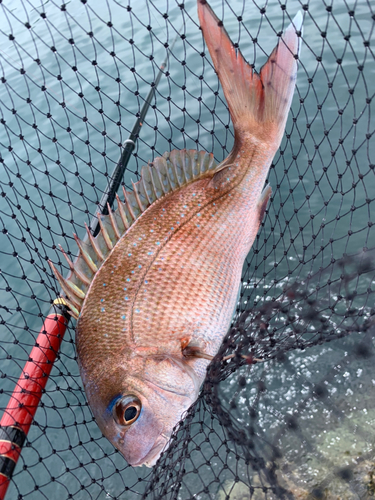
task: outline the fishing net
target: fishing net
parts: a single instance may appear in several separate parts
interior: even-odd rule
[[[131,468],[99,431],[87,403],[79,375],[74,344],[74,321],[70,323],[8,490],[8,499],[232,499],[362,499],[375,497],[375,398],[374,347],[375,325],[374,292],[375,267],[374,196],[374,66],[373,37],[375,13],[369,1],[250,2],[216,0],[211,5],[246,58],[258,71],[285,28],[299,9],[304,15],[303,43],[295,94],[283,141],[267,177],[274,192],[256,240],[244,266],[239,302],[232,326],[209,370],[199,397],[175,431],[171,445],[154,468]],[[219,162],[226,157],[234,142],[226,103],[198,27],[195,1],[142,0],[135,2],[76,0],[65,3],[4,0],[0,4],[0,123],[1,201],[0,408],[4,410],[48,311],[60,291],[47,262],[50,258],[65,276],[68,270],[57,244],[76,255],[73,233],[84,236],[84,223],[91,223],[135,120],[166,56],[168,64],[159,82],[122,182],[129,190],[144,164],[171,149],[191,148],[212,151]]]

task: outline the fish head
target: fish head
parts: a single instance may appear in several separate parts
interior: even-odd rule
[[[149,467],[153,466],[167,447],[174,429],[181,419],[183,414],[197,398],[200,384],[194,371],[188,364],[169,356],[164,356],[157,358],[147,358],[143,362],[143,369],[130,371],[128,364],[103,373],[100,377],[95,378],[88,376],[83,369],[81,373],[90,407],[100,429],[105,436],[122,454],[128,463],[133,466],[145,465]]]

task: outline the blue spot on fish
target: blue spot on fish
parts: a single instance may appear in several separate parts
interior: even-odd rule
[[[103,287],[107,286],[106,285],[106,283],[103,283]]]
[[[160,242],[155,243],[158,245],[160,245]]]
[[[114,406],[118,400],[122,397],[122,394],[118,394],[113,398],[112,399],[108,405],[106,411],[111,414]]]
[[[130,252],[128,255],[129,257],[133,255],[131,254]]]
[[[129,282],[130,282],[130,278],[127,278],[126,281]]]
[[[104,299],[100,299],[100,302],[104,302]]]
[[[139,265],[138,268],[141,269],[142,267],[142,265]]]
[[[125,320],[126,318],[125,314],[124,316],[123,314],[122,319]]]
[[[129,299],[127,296],[123,299],[126,301],[130,300]]]
[[[105,312],[105,308],[103,306],[101,309],[101,312]]]

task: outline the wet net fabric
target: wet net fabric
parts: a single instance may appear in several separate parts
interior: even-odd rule
[[[256,241],[245,263],[238,306],[232,326],[209,370],[199,398],[175,432],[171,445],[154,468],[131,468],[99,431],[89,409],[79,375],[74,345],[74,321],[70,324],[8,491],[7,498],[142,499],[358,499],[375,497],[375,375],[374,338],[375,334],[374,283],[375,278],[374,77],[373,35],[375,14],[370,1],[260,3],[240,1],[210,3],[245,57],[258,71],[298,9],[304,14],[303,42],[295,94],[283,141],[267,177],[274,192]],[[194,148],[213,152],[217,161],[224,159],[233,145],[233,133],[223,95],[198,27],[195,2],[74,0],[68,3],[3,0],[0,4],[0,286],[0,409],[4,410],[50,306],[60,291],[47,262],[50,258],[65,276],[68,269],[57,244],[76,254],[73,232],[83,237],[111,177],[125,141],[166,56],[168,60],[122,182],[130,190],[144,164],[171,149]]]

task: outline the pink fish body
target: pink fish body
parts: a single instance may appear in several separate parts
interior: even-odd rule
[[[153,465],[167,446],[174,428],[189,407],[196,399],[210,360],[216,354],[229,327],[236,306],[243,264],[256,236],[272,191],[264,185],[269,167],[282,138],[295,84],[302,16],[298,13],[258,76],[232,44],[220,22],[206,2],[202,0],[198,3],[198,14],[205,39],[225,94],[235,130],[235,145],[229,157],[217,166],[209,153],[193,151],[172,151],[142,169],[142,180],[135,184],[133,193],[125,193],[125,204],[119,201],[117,210],[101,220],[102,230],[99,236],[86,245],[78,240],[81,255],[75,265],[70,262],[71,274],[66,280],[53,268],[63,288],[73,315],[78,317],[76,340],[80,370],[88,401],[101,430],[131,465]]]

